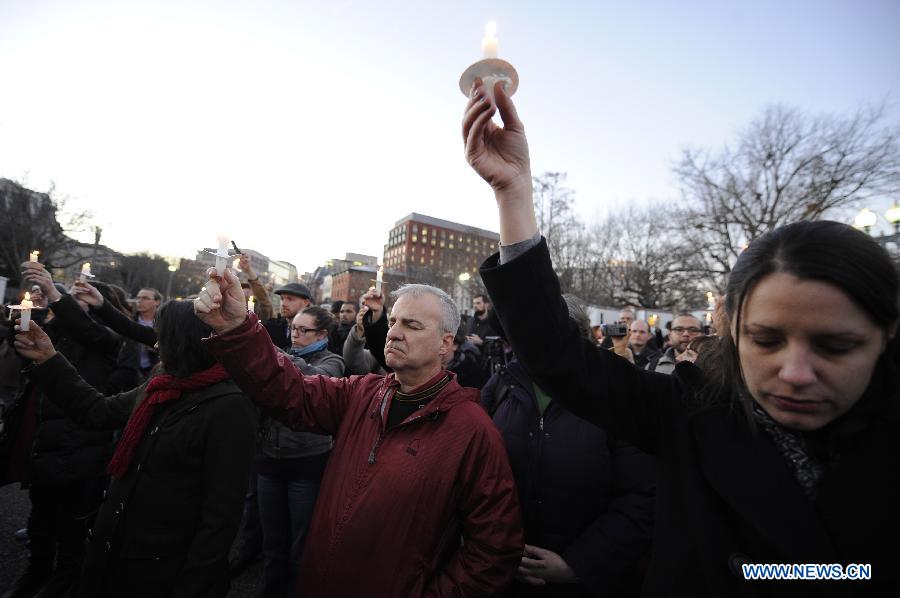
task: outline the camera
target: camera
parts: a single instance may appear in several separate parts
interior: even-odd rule
[[[614,322],[616,323],[603,324],[601,328],[604,337],[623,337],[628,336],[629,332],[628,324],[624,322]]]

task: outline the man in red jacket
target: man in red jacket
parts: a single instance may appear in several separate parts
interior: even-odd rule
[[[453,374],[441,368],[441,357],[450,350],[459,322],[459,310],[445,291],[425,285],[408,285],[395,292],[385,350],[386,363],[395,371],[386,377],[372,374],[341,379],[301,375],[286,356],[277,352],[254,314],[248,314],[239,281],[229,269],[220,279],[211,268],[209,281],[195,302],[196,314],[217,332],[207,342],[209,351],[224,365],[237,384],[268,414],[293,428],[334,435],[335,443],[324,477],[301,561],[298,586],[304,596],[491,596],[508,586],[524,549],[520,510],[508,461],[500,435],[478,403],[479,391],[460,387]]]

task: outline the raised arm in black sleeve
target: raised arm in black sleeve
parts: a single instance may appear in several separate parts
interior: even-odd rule
[[[102,305],[93,311],[110,328],[124,337],[129,338],[153,348],[157,341],[157,336],[154,328],[141,325],[110,305],[108,302],[104,301]]]

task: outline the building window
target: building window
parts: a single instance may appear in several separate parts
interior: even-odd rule
[[[417,232],[418,234],[418,228],[417,224],[413,224],[412,227],[412,233],[416,234]]]
[[[427,236],[428,232],[428,228],[423,226],[421,234],[423,235],[421,236]]]
[[[436,238],[434,237],[432,237],[430,242],[432,247],[434,247],[436,244]]]
[[[454,245],[453,243],[449,243],[449,249],[454,249]]]
[[[412,242],[416,243],[418,239],[417,235],[414,234],[412,237]]]
[[[443,248],[445,247],[445,242],[446,241],[442,240],[440,242],[440,247]]]
[[[420,263],[423,264],[425,263],[425,258],[424,256],[420,258]]]

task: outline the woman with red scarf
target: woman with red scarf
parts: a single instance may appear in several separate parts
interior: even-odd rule
[[[99,429],[125,429],[107,470],[113,478],[93,527],[79,587],[80,595],[105,597],[224,596],[228,590],[227,554],[239,525],[249,463],[254,451],[257,411],[200,343],[212,330],[194,316],[192,302],[170,302],[162,307],[156,320],[162,369],[140,388],[107,398],[85,382],[34,323],[29,332],[19,332],[14,343],[19,354],[34,361],[26,374],[74,420],[83,426]]]

